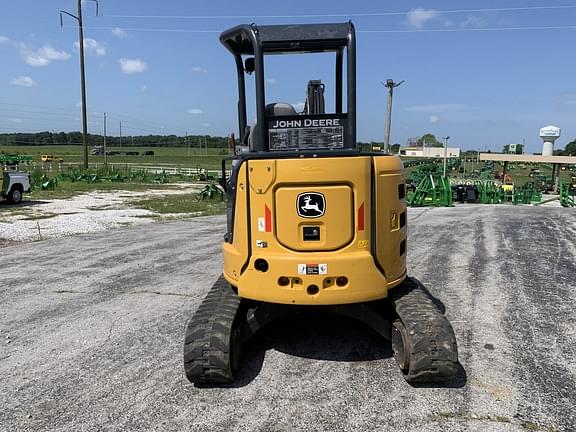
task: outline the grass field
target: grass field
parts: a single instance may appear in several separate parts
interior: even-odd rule
[[[108,151],[136,151],[141,154],[137,156],[113,155],[107,156],[107,163],[150,165],[173,165],[196,168],[219,169],[222,157],[229,154],[228,149],[216,149],[210,148],[206,150],[197,148],[189,150],[183,147],[140,147],[125,146],[121,147],[108,147]],[[32,155],[34,163],[41,163],[41,155],[50,154],[62,158],[65,164],[72,163],[81,163],[83,154],[81,145],[55,145],[51,146],[0,146],[0,152],[8,154]],[[104,156],[89,155],[89,164],[104,164]],[[154,156],[143,156],[144,151],[154,151]]]
[[[131,165],[166,166],[193,168],[202,168],[208,170],[220,170],[222,158],[230,153],[227,149],[216,148],[200,149],[196,148],[190,149],[182,147],[152,147],[124,146],[122,147],[109,147],[108,151],[138,151],[140,156],[112,155],[107,156],[107,162],[119,168],[127,170]],[[68,170],[71,165],[82,163],[82,145],[50,145],[48,146],[0,146],[0,152],[8,154],[18,154],[29,155],[33,157],[33,169],[39,169],[53,171],[59,171],[59,166],[55,163],[50,164],[41,162],[41,155],[50,154],[64,159],[63,167]],[[510,164],[508,172],[512,175],[515,184],[521,185],[534,180],[529,176],[531,168],[538,168],[542,174],[550,178],[552,169],[551,165]],[[96,186],[88,184],[73,187],[83,191],[93,190],[97,188],[140,188],[145,185],[112,184],[108,185],[101,183]],[[89,162],[91,167],[101,167],[104,162],[104,157],[89,155]],[[483,163],[466,162],[466,174],[483,167]],[[576,174],[567,169],[560,172],[560,182],[570,181],[570,176]],[[452,177],[467,180],[462,174],[452,171]],[[503,166],[497,162],[494,166],[494,172],[500,172]],[[144,156],[143,152],[153,150],[155,156]],[[405,174],[408,174],[417,167],[408,167]],[[62,191],[63,195],[71,191]],[[61,193],[54,190],[54,194]]]

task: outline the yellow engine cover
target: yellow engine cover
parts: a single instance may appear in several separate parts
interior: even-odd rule
[[[406,213],[405,182],[402,163],[397,156],[356,156],[283,159],[244,159],[237,168],[236,193],[233,208],[232,230],[223,246],[224,260],[224,277],[238,289],[239,297],[275,303],[317,305],[354,303],[386,298],[389,289],[401,283],[406,275]]]

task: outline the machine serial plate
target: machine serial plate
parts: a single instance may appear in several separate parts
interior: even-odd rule
[[[269,149],[277,151],[285,150],[335,148],[343,148],[344,143],[343,138],[343,126],[336,126],[334,127],[312,127],[277,129],[269,130]]]

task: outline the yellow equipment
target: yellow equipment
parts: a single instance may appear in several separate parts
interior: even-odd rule
[[[56,162],[60,163],[63,162],[63,159],[54,155],[48,154],[43,154],[45,155],[41,155],[41,161],[44,162]]]
[[[257,26],[253,24],[234,27],[221,34],[220,41],[234,56],[237,68],[241,146],[233,158],[230,179],[226,178],[226,165],[223,161],[223,183],[228,195],[228,222],[223,249],[224,265],[223,274],[187,325],[184,348],[184,364],[187,378],[194,383],[232,381],[239,365],[242,343],[272,320],[290,314],[319,309],[350,316],[367,324],[392,342],[395,357],[407,381],[412,383],[450,380],[458,370],[456,340],[451,326],[421,287],[406,276],[406,192],[403,166],[399,157],[381,153],[360,153],[356,141],[356,101],[355,32],[352,23],[337,24]],[[309,81],[304,111],[299,113],[288,103],[265,103],[264,60],[267,54],[334,52],[336,64],[334,110],[326,113],[325,86],[318,80]],[[251,128],[246,125],[245,73],[255,75],[256,122]],[[344,59],[346,55],[346,110],[343,109]]]

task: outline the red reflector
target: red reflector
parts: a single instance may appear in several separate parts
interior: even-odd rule
[[[363,231],[365,227],[365,221],[364,208],[364,204],[362,201],[362,203],[358,209],[358,231]]]
[[[265,205],[265,232],[270,232],[272,231],[272,227],[271,210],[267,207],[269,206]]]

